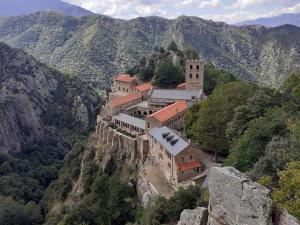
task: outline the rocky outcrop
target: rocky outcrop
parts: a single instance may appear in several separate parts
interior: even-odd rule
[[[98,100],[97,96],[89,87],[80,84],[77,79],[68,78],[59,72],[49,68],[36,60],[21,50],[14,49],[0,42],[0,152],[23,152],[35,145],[56,145],[60,141],[56,134],[53,134],[53,130],[69,128],[69,129],[76,128],[80,131],[85,130],[93,123],[93,112]]]
[[[270,197],[270,191],[266,188],[254,182],[237,170],[231,167],[226,167],[222,168],[214,167],[209,172],[208,186],[210,194],[209,207],[209,216],[208,225],[218,225],[222,224],[239,225],[243,224],[252,225],[272,225],[272,201]]]
[[[193,210],[185,210],[181,213],[180,218],[180,220],[177,225],[207,225],[208,214],[208,210],[207,209],[202,207],[199,207]]]
[[[299,225],[299,221],[294,217],[292,215],[288,214],[287,210],[280,208],[276,208],[274,214],[274,225]]]
[[[178,225],[299,225],[299,222],[284,209],[274,209],[269,190],[259,184],[254,182],[248,177],[232,167],[214,167],[210,169],[208,176],[208,186],[210,194],[209,206],[206,214],[205,208],[198,208],[194,210],[184,210],[181,215]],[[206,220],[208,223],[201,222]]]

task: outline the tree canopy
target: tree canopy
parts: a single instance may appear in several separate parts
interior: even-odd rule
[[[174,65],[170,62],[164,61],[160,61],[162,62],[159,62],[155,70],[155,85],[159,86],[160,87],[167,88],[174,87],[179,84],[183,82],[184,82],[184,77],[183,72],[180,66],[178,65]]]
[[[257,88],[253,85],[240,82],[233,82],[227,84],[218,86],[213,93],[207,100],[193,106],[191,108],[187,113],[185,117],[185,131],[188,138],[190,138],[201,146],[211,151],[227,155],[229,151],[229,143],[226,137],[225,133],[228,123],[232,120],[234,113],[234,109],[239,106],[245,104],[246,100],[253,95]]]

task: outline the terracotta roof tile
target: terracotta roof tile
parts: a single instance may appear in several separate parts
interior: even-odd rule
[[[142,99],[142,97],[140,93],[132,93],[134,94],[130,94],[125,96],[118,97],[112,100],[111,102],[111,106],[114,107],[125,104],[132,101],[140,99]]]
[[[149,116],[150,117],[155,117],[158,121],[163,122],[164,122],[172,118],[178,114],[184,112],[188,107],[187,102],[183,100],[175,103],[164,108]]]
[[[180,171],[184,171],[197,168],[201,167],[201,163],[198,161],[190,161],[192,162],[187,162],[179,164],[178,163],[178,167]]]
[[[119,74],[115,76],[114,79],[118,81],[125,82],[129,83],[135,80],[136,79],[128,74]]]
[[[149,90],[153,87],[151,83],[144,83],[144,84],[137,86],[133,87],[139,91],[143,92],[144,91]]]

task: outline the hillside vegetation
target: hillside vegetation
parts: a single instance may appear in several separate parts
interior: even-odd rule
[[[298,172],[300,164],[300,113],[300,88],[299,90],[300,72],[292,75],[283,85],[280,91],[274,89],[264,88],[253,85],[240,82],[233,82],[218,86],[207,100],[193,106],[185,116],[185,129],[186,135],[205,149],[227,157],[224,164],[235,167],[241,171],[246,172],[261,183],[269,187],[273,192],[274,202],[281,206],[300,219],[299,202],[300,181]]]
[[[39,205],[45,190],[52,181],[57,178],[59,170],[62,166],[62,161],[65,155],[72,147],[75,141],[84,140],[95,123],[95,111],[98,103],[102,103],[94,91],[76,78],[72,78],[48,67],[33,58],[21,50],[14,49],[0,42],[0,171],[0,224],[11,225],[19,225],[42,224],[43,220],[43,213]]]
[[[129,20],[121,20],[99,15],[78,18],[52,13],[37,13],[19,17],[0,18],[0,39],[12,46],[22,48],[40,60],[60,70],[77,76],[86,81],[96,89],[107,89],[110,77],[118,72],[123,72],[136,65],[141,57],[153,52],[156,46],[162,46],[166,48],[172,41],[176,42],[181,50],[191,46],[200,54],[201,58],[205,59],[222,69],[229,71],[239,79],[275,87],[279,87],[288,75],[297,71],[300,67],[299,63],[300,29],[290,25],[269,29],[259,26],[237,27],[205,20],[195,17],[189,17],[183,16],[173,20],[169,20],[157,17],[148,17]]]

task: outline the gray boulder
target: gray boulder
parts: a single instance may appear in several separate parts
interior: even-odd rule
[[[270,197],[270,191],[266,188],[252,181],[246,176],[237,170],[231,167],[222,167],[224,168],[215,167],[210,169],[208,177],[208,183],[210,195],[208,225],[272,225],[272,201]]]
[[[294,217],[292,215],[288,214],[287,210],[280,208],[276,208],[275,211],[275,216],[274,225],[299,225],[299,221]]]
[[[208,212],[207,208],[199,207],[193,210],[185,210],[181,213],[180,217],[180,221],[176,224],[179,225],[207,225],[208,213]]]

